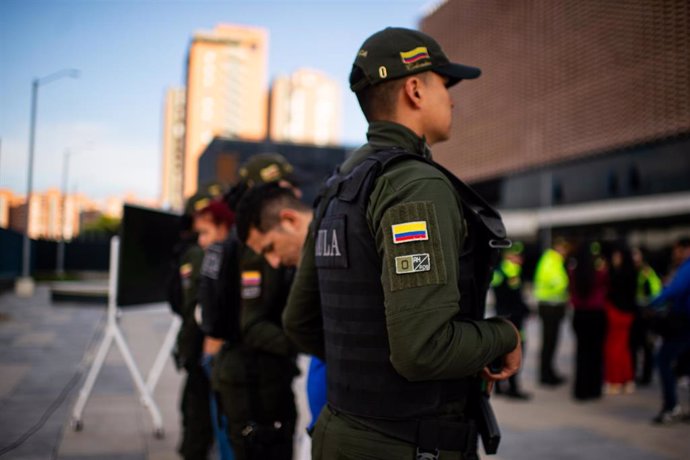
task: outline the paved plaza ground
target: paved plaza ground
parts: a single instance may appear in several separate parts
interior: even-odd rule
[[[68,460],[102,459],[107,460],[161,460],[178,458],[175,450],[179,434],[178,398],[180,393],[181,377],[168,359],[154,396],[163,416],[165,438],[154,438],[150,413],[141,405],[121,354],[115,346],[111,349],[83,415],[83,430],[76,432],[71,427],[71,413],[91,360],[99,344],[105,323],[105,307],[75,303],[51,304],[47,286],[40,286],[32,299],[19,299],[12,293],[0,294],[0,458],[24,460],[57,458]],[[528,355],[522,377],[525,389],[534,395],[530,402],[519,402],[493,397],[494,405],[504,436],[496,460],[585,459],[653,460],[690,458],[690,424],[656,427],[648,422],[660,407],[658,381],[632,395],[608,396],[597,402],[579,403],[572,401],[568,384],[553,390],[535,386],[536,352],[539,346],[538,321],[532,318],[528,323]],[[167,309],[163,304],[124,310],[120,323],[141,373],[146,376],[171,322]],[[572,375],[572,336],[569,324],[564,324],[558,366],[565,376]],[[304,413],[304,381],[295,381],[300,409]],[[685,386],[679,394],[686,409],[689,399],[688,390]]]

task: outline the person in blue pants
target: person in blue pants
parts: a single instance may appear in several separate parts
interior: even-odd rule
[[[672,280],[652,302],[650,306],[657,309],[664,306],[668,306],[668,311],[661,334],[663,338],[662,344],[657,357],[657,364],[662,386],[663,405],[659,414],[651,421],[655,424],[669,424],[681,419],[687,419],[688,415],[683,414],[682,409],[677,400],[676,377],[673,365],[681,355],[690,350],[690,238],[681,238],[674,247],[673,253],[674,259],[680,263]]]
[[[307,428],[307,432],[311,433],[321,411],[327,402],[326,392],[326,364],[316,357],[312,357],[310,363],[307,379],[306,389],[309,406],[312,417],[311,421]]]

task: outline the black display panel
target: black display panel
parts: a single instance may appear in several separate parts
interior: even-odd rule
[[[129,205],[124,205],[120,239],[117,299],[117,305],[124,306],[167,301],[167,284],[169,280],[172,251],[179,237],[180,216],[162,211]]]

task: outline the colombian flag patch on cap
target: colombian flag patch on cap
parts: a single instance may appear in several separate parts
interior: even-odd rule
[[[410,222],[392,225],[393,243],[398,244],[415,241],[423,241],[428,240],[427,223],[426,221],[416,221]]]
[[[427,48],[422,46],[423,47],[418,47],[406,52],[400,52],[401,59],[404,64],[412,64],[423,59],[429,59],[430,57]]]

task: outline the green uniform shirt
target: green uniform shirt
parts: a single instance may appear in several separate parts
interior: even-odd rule
[[[285,268],[273,269],[263,257],[244,247],[240,256],[241,295],[240,318],[241,344],[225,344],[216,359],[212,376],[213,389],[220,394],[224,413],[230,423],[230,433],[233,441],[242,442],[241,432],[247,421],[259,418],[263,422],[267,419],[293,423],[296,412],[291,386],[293,378],[299,373],[295,361],[295,348],[285,334],[281,325],[281,319],[290,286]]]
[[[199,359],[202,349],[203,334],[195,318],[195,311],[198,301],[199,276],[204,255],[204,251],[196,244],[192,244],[182,253],[180,261],[180,276],[182,287],[182,299],[181,312],[182,324],[177,339],[177,351],[181,364],[190,365]]]
[[[281,325],[281,315],[289,287],[285,268],[275,269],[270,266],[262,256],[257,254],[246,247],[242,255],[240,264],[242,280],[242,303],[240,321],[243,343],[254,349],[284,356],[295,354],[294,347],[285,334]]]
[[[391,166],[379,177],[370,196],[366,216],[382,262],[381,280],[385,301],[385,310],[392,364],[401,375],[410,380],[454,379],[474,374],[495,358],[512,351],[517,343],[516,333],[511,325],[500,319],[473,321],[455,319],[464,307],[457,287],[459,258],[466,231],[459,205],[459,197],[448,179],[438,170],[422,162],[402,161]],[[283,318],[287,334],[303,351],[325,359],[324,340],[313,235],[311,231],[306,239],[301,261]],[[432,268],[426,272],[401,275],[397,272],[395,258],[400,256],[400,247],[408,249],[408,245],[393,245],[391,238],[392,225],[420,219],[421,214],[428,223],[429,240],[415,244],[429,243],[423,247],[429,254]],[[409,152],[430,157],[430,152],[424,141],[404,126],[388,122],[370,123],[368,134],[369,143],[356,151],[343,165],[342,170],[346,173],[375,150],[399,146]]]
[[[182,318],[184,322],[190,321],[195,322],[194,315],[195,309],[198,301],[197,297],[200,271],[204,255],[204,251],[197,244],[193,244],[183,253],[180,262],[180,275],[182,283],[182,292],[183,296],[182,303]]]

